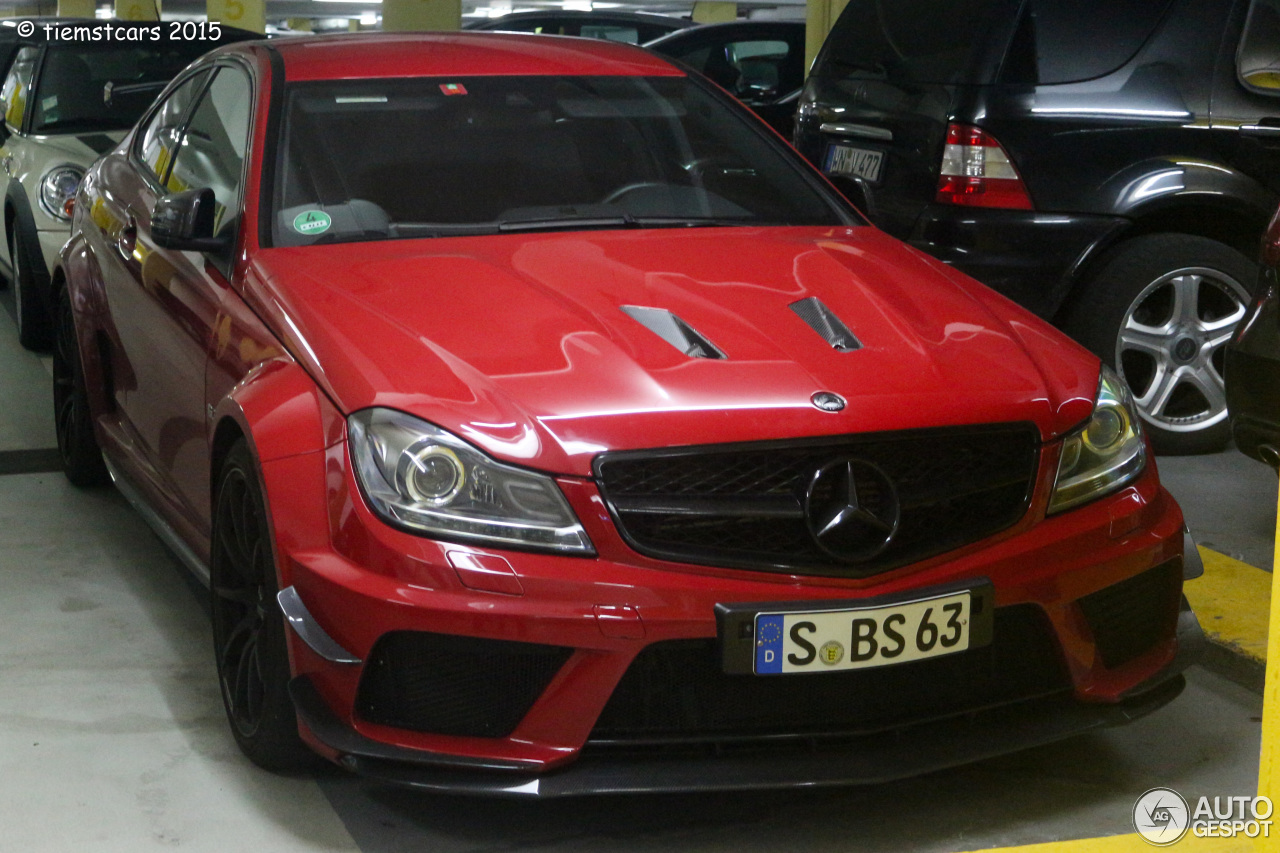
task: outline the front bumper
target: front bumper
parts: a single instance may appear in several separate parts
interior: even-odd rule
[[[1198,641],[1199,629],[1188,610],[1178,617],[1184,522],[1152,471],[1111,497],[1048,519],[1044,517],[1056,454],[1045,453],[1028,515],[1008,530],[960,550],[869,578],[819,578],[684,565],[638,556],[620,538],[595,487],[589,481],[560,481],[599,554],[593,559],[493,550],[434,541],[394,530],[375,519],[356,496],[343,445],[263,463],[263,472],[281,556],[281,585],[292,586],[308,615],[341,653],[320,654],[296,633],[289,635],[294,681],[291,687],[304,737],[321,754],[353,770],[389,781],[453,791],[549,796],[610,791],[764,787],[885,781],[1047,742],[1097,727],[1121,723],[1159,707],[1179,691],[1177,675]],[[626,723],[599,728],[636,663],[655,649],[678,643],[715,643],[717,604],[907,597],[926,587],[989,581],[997,612],[1030,612],[1044,627],[1045,646],[1061,682],[986,702],[966,699],[931,713],[927,702],[895,717],[896,697],[885,691],[886,712],[831,729],[614,736]],[[435,650],[478,648],[472,687],[481,696],[526,649],[559,649],[547,675],[508,725],[472,726],[466,708],[438,727],[398,723],[405,714],[386,710],[387,683],[420,696],[436,691],[429,672],[367,688],[377,668],[413,659],[414,646],[388,654],[387,643],[396,638],[430,638]],[[1168,628],[1156,639],[1107,663],[1107,644],[1081,602],[1156,575],[1173,579],[1159,587],[1162,601],[1172,594]],[[306,494],[303,483],[328,482],[325,501]],[[769,678],[742,676],[751,690]],[[689,676],[691,691],[705,679]]]
[[[1043,317],[1052,317],[1063,303],[1078,268],[1129,222],[1121,217],[1075,214],[1058,214],[1011,210],[989,210],[932,204],[923,210],[906,242],[955,267]]]
[[[870,735],[826,739],[796,738],[790,743],[772,743],[750,750],[675,751],[672,755],[641,747],[631,752],[587,751],[568,767],[542,774],[444,755],[435,756],[395,748],[361,736],[340,723],[304,676],[289,686],[301,720],[316,737],[339,755],[343,767],[379,781],[440,792],[525,798],[545,798],[604,794],[777,789],[886,783],[1053,742],[1090,731],[1126,724],[1161,708],[1180,694],[1185,684],[1182,671],[1193,662],[1206,640],[1190,608],[1181,612],[1177,632],[1179,652],[1175,659],[1131,696],[1113,704],[1091,704],[1056,695]]]

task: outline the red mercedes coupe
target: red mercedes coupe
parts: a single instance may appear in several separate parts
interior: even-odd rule
[[[530,795],[864,783],[908,776],[1130,720],[1172,700],[1203,635],[1180,590],[1199,565],[1178,505],[1162,487],[1128,390],[1098,359],[1008,300],[873,228],[775,134],[717,87],[640,48],[585,39],[467,33],[301,38],[224,47],[185,69],[130,134],[84,176],[56,277],[55,413],[66,473],[77,485],[113,481],[209,590],[217,665],[231,731],[248,758],[269,769],[294,768],[314,751],[363,775],[430,789]]]

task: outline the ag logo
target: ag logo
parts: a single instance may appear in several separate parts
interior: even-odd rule
[[[1185,799],[1174,790],[1166,788],[1153,788],[1142,795],[1137,801],[1133,809],[1133,825],[1144,840],[1156,846],[1166,846],[1174,844],[1186,834],[1190,823],[1190,813]]]

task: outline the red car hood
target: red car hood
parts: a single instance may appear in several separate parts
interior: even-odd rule
[[[551,471],[587,475],[593,456],[600,451],[1014,421],[1033,421],[1048,440],[1087,418],[1098,381],[1099,361],[1039,320],[991,291],[869,227],[845,228],[751,228],[561,233],[357,243],[261,251],[246,280],[245,295],[344,412],[377,405],[408,411],[463,436],[496,456]],[[666,309],[723,352],[724,359],[689,357],[621,309],[625,306]],[[788,306],[815,295],[845,323],[863,347],[838,352]],[[810,399],[822,390],[842,395],[848,405],[838,414],[819,410]]]

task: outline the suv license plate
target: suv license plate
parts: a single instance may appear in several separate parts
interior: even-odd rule
[[[829,174],[861,178],[874,183],[880,179],[884,158],[884,152],[836,144],[832,144],[828,149],[825,170]]]
[[[754,620],[755,674],[763,675],[849,670],[903,663],[960,652],[969,648],[971,637],[971,593],[964,592],[873,608],[794,612],[757,613]]]

